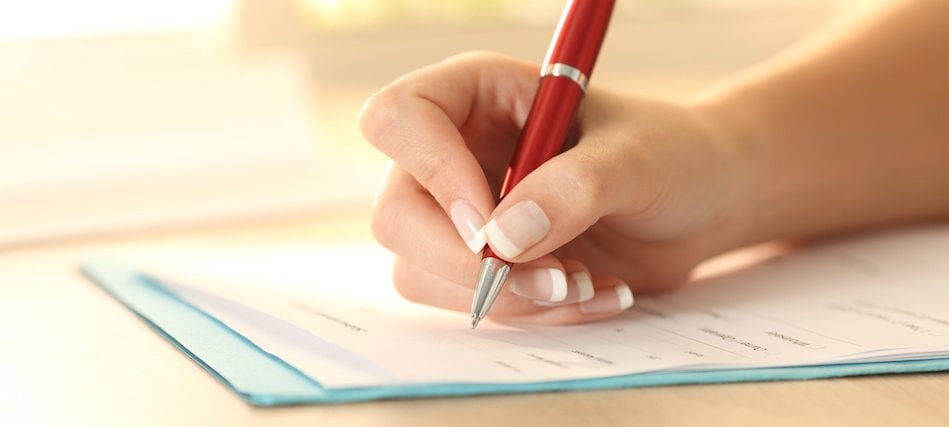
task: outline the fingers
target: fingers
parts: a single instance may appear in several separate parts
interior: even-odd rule
[[[537,298],[534,298],[537,305],[550,307],[567,304],[585,302],[593,298],[594,294],[594,288],[591,275],[586,266],[578,261],[570,259],[560,261],[565,275],[565,282],[567,283],[566,292],[562,299],[545,301]],[[517,286],[516,277],[512,284],[512,287]],[[515,290],[514,293],[524,296]]]
[[[660,288],[684,280],[692,266],[709,251],[693,236],[723,216],[717,200],[730,189],[721,182],[729,163],[717,160],[695,119],[677,108],[663,108],[591,90],[577,119],[579,142],[529,174],[495,206],[495,190],[506,169],[537,86],[537,71],[534,65],[499,56],[479,54],[458,57],[412,73],[375,94],[365,105],[359,121],[366,138],[395,162],[376,204],[372,226],[376,239],[399,256],[395,277],[397,288],[410,300],[461,311],[468,311],[481,259],[478,254],[486,243],[502,258],[515,263],[491,317],[536,323],[579,323],[616,315],[633,304],[631,285],[636,289]]]
[[[519,122],[526,114],[537,79],[535,67],[530,64],[495,55],[469,54],[421,69],[402,78],[373,95],[364,105],[360,118],[360,126],[367,139],[396,162],[431,194],[437,203],[452,219],[452,225],[465,242],[471,252],[479,252],[484,244],[483,228],[484,220],[494,208],[494,196],[483,168],[492,164],[499,175],[516,139]]]
[[[396,288],[402,296],[410,301],[421,303],[460,312],[468,312],[471,307],[473,290],[456,282],[450,281],[408,262],[402,258],[396,258],[393,270],[393,281]],[[492,307],[491,316],[516,317],[538,310],[530,299],[513,296],[509,292],[500,294]]]
[[[465,244],[451,229],[451,223],[435,200],[413,177],[396,165],[391,165],[382,191],[376,200],[372,222],[372,230],[377,241],[415,266],[419,266],[447,281],[473,289],[480,266],[481,256],[464,249]],[[565,269],[554,256],[543,256],[528,263],[515,265],[509,279],[513,285],[505,288],[507,292],[517,292],[528,298],[555,301],[559,301],[565,298],[567,290]]]
[[[372,226],[377,239],[385,246],[399,254],[394,270],[393,281],[400,293],[410,300],[435,306],[465,312],[470,309],[475,277],[481,260],[479,256],[464,249],[464,243],[452,231],[450,221],[435,201],[413,177],[394,164],[387,177],[385,186],[376,203]],[[504,288],[491,312],[491,317],[508,321],[544,324],[563,324],[587,322],[615,315],[627,309],[633,303],[629,287],[618,279],[602,276],[593,278],[584,264],[572,259],[561,260],[551,255],[545,255],[525,263],[515,264]]]
[[[518,183],[498,205],[485,227],[486,240],[496,254],[509,261],[523,262],[554,251],[570,242],[604,217],[619,213],[628,214],[644,210],[655,200],[662,174],[657,173],[648,153],[635,144],[632,135],[610,135],[609,129],[602,127],[584,134],[577,145],[546,162]]]
[[[627,310],[633,303],[633,298],[629,288],[618,279],[604,276],[596,276],[590,280],[591,290],[589,299],[582,302],[563,303],[556,305],[540,304],[536,301],[509,293],[502,293],[495,302],[489,316],[493,320],[508,323],[521,323],[555,325],[585,323],[615,316]],[[471,305],[472,290],[445,279],[415,266],[401,258],[396,258],[393,277],[396,288],[402,296],[411,301],[460,312],[467,312]]]
[[[695,234],[724,217],[729,204],[724,201],[733,193],[732,174],[721,148],[713,145],[692,113],[675,106],[629,100],[601,92],[591,91],[579,113],[579,141],[575,146],[549,160],[520,181],[497,206],[485,227],[486,240],[496,254],[509,261],[523,262],[554,251],[570,243],[596,223],[609,224],[618,241],[625,237],[626,242],[672,240]]]
[[[371,226],[375,239],[384,246],[415,265],[422,266],[435,274],[455,283],[474,282],[480,263],[480,256],[466,249],[465,243],[454,230],[451,221],[432,196],[410,175],[399,166],[390,165],[382,190],[375,200]]]
[[[396,165],[391,165],[382,191],[376,200],[372,224],[373,233],[380,243],[412,264],[423,268],[433,274],[455,284],[473,289],[481,261],[481,256],[464,249],[465,244],[451,229],[452,225],[432,196],[409,174]],[[506,287],[506,292],[514,292],[531,299],[554,301],[564,300],[567,293],[567,278],[562,264],[555,257],[547,255],[523,264],[515,265],[509,277],[511,285]]]

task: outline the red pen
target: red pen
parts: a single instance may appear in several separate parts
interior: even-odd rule
[[[569,0],[565,8],[542,66],[540,83],[500,191],[500,200],[527,175],[545,162],[561,152],[586,89],[595,62],[602,44],[614,5],[614,0]],[[472,329],[486,316],[500,291],[512,265],[498,257],[487,246],[484,252],[471,309]]]

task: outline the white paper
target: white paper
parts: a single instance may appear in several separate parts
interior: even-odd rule
[[[473,331],[468,326],[468,315],[416,305],[400,300],[388,284],[389,255],[374,246],[328,250],[296,249],[219,254],[210,259],[189,255],[187,261],[168,258],[145,269],[182,298],[212,314],[256,344],[330,388],[439,382],[482,383],[534,382],[611,376],[652,371],[814,365],[940,357],[949,357],[949,262],[949,227],[943,226],[857,239],[778,258],[723,276],[704,279],[671,294],[639,298],[627,314],[604,322],[570,327],[509,326],[486,321]]]

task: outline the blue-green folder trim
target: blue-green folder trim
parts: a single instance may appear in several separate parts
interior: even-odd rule
[[[459,396],[467,395],[608,389],[668,385],[814,379],[862,375],[949,371],[949,358],[792,367],[698,371],[657,372],[578,380],[512,384],[461,384],[457,383],[336,389],[327,389],[292,366],[262,349],[226,325],[186,302],[122,262],[96,260],[84,263],[82,269],[84,274],[136,314],[161,335],[249,403],[260,406],[342,403],[384,399]]]

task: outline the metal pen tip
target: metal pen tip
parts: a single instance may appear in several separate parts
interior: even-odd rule
[[[472,328],[475,328],[480,321],[485,317],[498,295],[510,270],[510,266],[505,262],[499,259],[492,257],[486,257],[482,262],[471,308]]]

